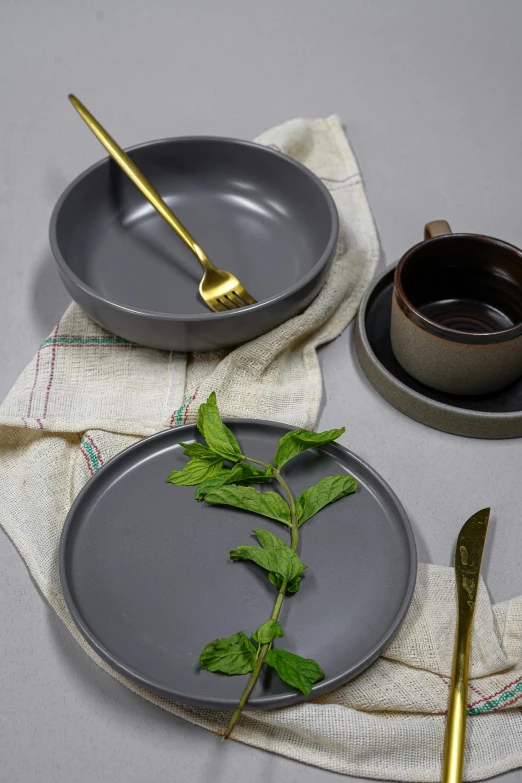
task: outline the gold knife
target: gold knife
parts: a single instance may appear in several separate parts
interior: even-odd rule
[[[478,587],[481,563],[490,513],[490,508],[480,510],[469,518],[462,528],[458,536],[455,557],[455,572],[458,606],[457,626],[452,675],[444,749],[444,757],[442,783],[461,783],[463,766],[466,728],[469,658],[472,626]]]

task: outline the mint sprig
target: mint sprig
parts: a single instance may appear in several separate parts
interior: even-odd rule
[[[324,679],[324,673],[316,662],[279,647],[273,648],[274,640],[283,638],[284,634],[278,619],[285,595],[298,592],[305,567],[296,552],[300,527],[326,505],[356,491],[358,481],[347,474],[325,477],[295,499],[280,469],[291,459],[304,451],[332,443],[345,432],[344,428],[318,433],[303,429],[290,431],[280,439],[272,464],[244,455],[234,434],[221,420],[214,391],[199,408],[197,427],[206,442],[181,443],[189,461],[181,471],[173,471],[166,480],[175,485],[197,486],[195,498],[211,505],[231,506],[273,519],[285,525],[291,534],[290,546],[270,531],[259,528],[253,531],[261,545],[239,545],[228,554],[233,561],[250,561],[266,571],[268,579],[278,592],[270,618],[248,637],[242,630],[229,637],[215,639],[205,646],[199,657],[200,666],[209,671],[229,675],[251,674],[246,687],[224,733],[224,740],[230,736],[265,665],[273,668],[284,682],[308,695],[316,682]],[[250,485],[276,482],[281,491],[259,491]]]

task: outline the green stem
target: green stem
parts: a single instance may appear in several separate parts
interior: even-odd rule
[[[257,659],[250,677],[236,708],[231,717],[223,736],[224,740],[228,739],[241,715],[244,708],[259,677],[267,655],[272,643],[270,642],[261,646],[259,650]],[[277,620],[281,609],[287,584],[287,579],[282,584],[272,612],[271,619]]]
[[[282,584],[275,603],[273,611],[271,617],[272,620],[277,620],[279,616],[285,594],[287,585],[287,580],[284,580]]]
[[[273,474],[276,479],[282,488],[289,505],[291,513],[291,525],[292,535],[291,548],[296,551],[298,540],[298,529],[297,516],[294,498],[287,483],[279,471],[271,465],[262,461],[248,457],[244,457],[244,460],[259,465],[265,469],[272,468]]]
[[[281,486],[287,498],[291,514],[291,547],[294,552],[296,551],[298,542],[298,524],[295,503],[293,496],[288,485],[278,470],[274,470],[274,476]]]
[[[235,710],[230,719],[223,736],[224,740],[228,739],[241,715],[244,708],[259,677],[267,655],[272,644],[271,642],[261,646],[258,651],[258,655],[251,675]],[[291,515],[291,548],[295,553],[298,543],[298,524],[294,498],[288,485],[277,469],[273,468],[274,476],[282,488],[289,504]],[[281,610],[287,586],[287,580],[284,580],[278,593],[271,616],[271,620],[277,620]],[[244,459],[268,469],[269,464],[247,457]]]
[[[265,469],[269,468],[269,464],[259,460],[252,458],[243,456],[243,460],[249,462],[259,465]]]

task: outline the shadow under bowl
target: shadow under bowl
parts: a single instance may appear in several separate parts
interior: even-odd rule
[[[338,234],[338,216],[333,199],[321,181],[304,166],[277,151],[249,142],[213,137],[187,137],[148,142],[127,151],[217,267],[233,272],[258,303],[222,314],[210,311],[199,297],[198,286],[203,273],[196,258],[111,159],[104,159],[80,175],[59,198],[50,222],[50,242],[63,283],[74,300],[103,328],[135,343],[166,350],[187,351],[217,350],[254,339],[301,312],[315,297],[323,285],[335,253]]]

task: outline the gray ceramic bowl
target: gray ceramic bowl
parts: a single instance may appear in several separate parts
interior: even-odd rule
[[[113,162],[106,158],[80,175],[61,196],[51,218],[50,241],[62,281],[73,299],[102,327],[133,342],[160,349],[183,351],[215,350],[250,340],[272,329],[302,311],[320,291],[334,256],[338,233],[338,218],[334,201],[321,181],[303,165],[280,153],[250,142],[210,137],[189,137],[154,141],[131,148],[129,154],[218,267],[232,271],[257,301],[255,305],[225,313],[211,313],[199,297],[198,286],[202,271],[194,256]]]

